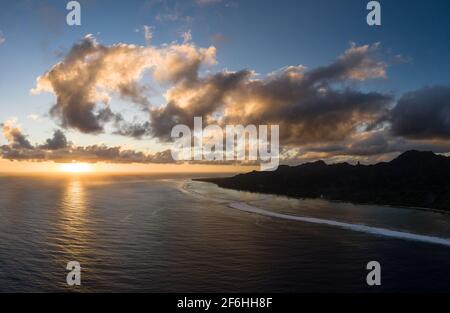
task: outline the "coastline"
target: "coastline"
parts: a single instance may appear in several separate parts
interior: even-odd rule
[[[240,188],[234,188],[227,186],[222,186],[219,181],[224,178],[193,178],[192,181],[211,183],[221,188],[238,191],[267,195],[272,195],[280,197],[285,197],[289,199],[320,199],[328,201],[332,203],[346,203],[358,205],[377,205],[384,206],[397,209],[412,210],[422,211],[436,213],[441,214],[450,215],[450,211],[436,209],[424,207],[416,206],[408,206],[395,204],[391,203],[375,202],[363,202],[343,200],[323,198],[319,197],[298,197],[291,195],[282,193],[270,192],[264,192],[251,190]]]

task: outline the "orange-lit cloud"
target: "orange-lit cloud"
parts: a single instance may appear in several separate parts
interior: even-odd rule
[[[115,122],[119,128],[129,126],[118,113],[112,112],[109,106],[110,99],[114,95],[118,95],[123,98],[139,105],[144,111],[149,107],[150,103],[145,96],[146,87],[138,83],[145,71],[150,70],[156,80],[163,83],[169,82],[174,83],[184,79],[195,79],[202,64],[215,64],[215,47],[197,48],[194,44],[187,42],[159,47],[145,47],[127,44],[118,44],[110,46],[105,46],[98,43],[92,35],[87,35],[79,42],[73,46],[71,50],[62,61],[53,66],[49,71],[37,78],[37,84],[31,93],[52,92],[56,97],[56,103],[50,110],[51,115],[59,121],[62,127],[73,128],[85,133],[98,133],[104,131],[104,125],[108,122]]]
[[[448,115],[450,94],[445,86],[416,91],[405,95],[396,103],[393,95],[358,88],[358,83],[374,79],[387,79],[387,63],[383,61],[380,44],[360,45],[353,44],[328,64],[314,68],[298,65],[289,65],[266,75],[258,75],[252,70],[206,72],[201,69],[217,63],[215,46],[204,48],[194,45],[190,31],[184,34],[182,43],[175,42],[159,46],[152,46],[153,31],[148,26],[144,28],[147,47],[128,44],[102,45],[90,34],[72,47],[62,61],[38,78],[33,93],[50,92],[56,96],[56,103],[49,112],[64,128],[77,130],[84,133],[98,133],[106,131],[109,124],[113,134],[137,138],[148,137],[161,141],[170,141],[171,128],[179,123],[192,126],[194,117],[202,117],[205,124],[280,125],[280,141],[285,162],[317,158],[377,158],[410,149],[428,149],[443,153],[450,152]],[[10,127],[4,133],[10,144],[1,148],[3,157],[12,159],[77,160],[91,162],[102,161],[111,162],[148,163],[169,162],[167,150],[153,156],[117,147],[97,146],[75,147],[64,141],[63,133],[57,133],[42,145],[30,147],[30,143],[18,130]],[[141,122],[127,121],[121,114],[112,110],[110,106],[111,97],[118,96],[138,106]],[[165,88],[163,96],[166,102],[158,107],[148,97],[149,90],[156,90],[155,86],[143,82],[146,75]],[[430,119],[429,123],[419,123],[420,118],[425,115]]]

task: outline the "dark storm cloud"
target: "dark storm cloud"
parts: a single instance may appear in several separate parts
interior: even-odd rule
[[[423,88],[419,90],[407,93],[401,97],[394,109],[392,110],[390,121],[392,125],[392,131],[394,135],[408,138],[419,139],[450,139],[450,86],[435,86]]]

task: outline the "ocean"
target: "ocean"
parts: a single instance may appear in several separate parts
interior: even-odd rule
[[[321,292],[450,292],[450,215],[416,209],[332,202],[321,199],[296,199],[222,189],[212,184],[192,181],[190,175],[100,175],[0,176],[0,292]],[[81,264],[81,286],[68,286],[66,264],[75,260]],[[381,286],[368,286],[366,264],[375,260],[381,264]]]

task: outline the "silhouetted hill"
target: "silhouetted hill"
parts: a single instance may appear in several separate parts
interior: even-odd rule
[[[432,152],[409,151],[402,154],[390,162],[385,162],[372,165],[351,165],[347,163],[341,163],[328,165],[322,161],[308,163],[293,167],[284,165],[272,172],[253,172],[228,178],[201,179],[201,180],[214,183],[221,187],[256,192],[269,193],[301,198],[321,198],[359,203],[372,203],[405,206],[423,207],[450,211],[450,157],[437,155]]]

